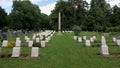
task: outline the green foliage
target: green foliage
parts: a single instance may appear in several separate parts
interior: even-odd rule
[[[9,16],[8,16],[10,23],[11,24],[9,24],[11,28],[16,29],[26,29],[31,30],[36,29],[37,31],[40,27],[39,26],[42,21],[41,20],[41,14],[38,6],[33,4],[29,1],[13,1],[13,9]]]
[[[72,30],[73,30],[75,35],[78,36],[81,31],[81,28],[79,26],[75,25],[74,25]]]
[[[106,32],[120,32],[120,26],[115,26],[117,27],[113,27],[107,28]]]
[[[7,32],[8,31],[8,27],[4,27],[2,30],[2,32]]]
[[[6,47],[9,47],[10,48],[15,46],[17,44],[13,41],[12,41],[8,42],[8,43]]]
[[[58,24],[58,13],[61,12],[61,21],[62,25],[61,23],[62,27],[62,30],[72,30],[72,26],[75,24],[79,26],[82,24],[80,23],[84,23],[85,19],[84,20],[85,16],[85,11],[83,5],[82,7],[83,3],[82,5],[83,1],[81,0],[76,0],[78,1],[74,3],[79,7],[76,9],[74,8],[74,4],[70,1],[59,0],[56,5],[55,9],[53,10],[51,15],[52,23],[53,27],[52,28],[56,30],[57,30]]]
[[[4,9],[1,8],[1,5],[0,7],[0,29],[6,26],[7,26],[7,14]]]

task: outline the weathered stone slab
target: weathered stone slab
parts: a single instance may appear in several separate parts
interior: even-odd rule
[[[2,47],[6,47],[8,43],[8,40],[3,40],[2,45]]]
[[[105,46],[101,46],[101,55],[109,55],[109,50],[107,45]]]
[[[12,56],[13,57],[19,57],[20,55],[20,47],[13,47]]]
[[[31,53],[31,57],[38,57],[39,55],[39,47],[32,47]]]

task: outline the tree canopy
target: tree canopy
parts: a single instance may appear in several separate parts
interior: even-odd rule
[[[61,0],[57,1],[55,8],[49,16],[45,14],[41,13],[41,11],[39,7],[37,5],[33,4],[28,0],[24,1],[14,0],[13,3],[12,10],[10,14],[8,16],[7,14],[0,6],[0,28],[2,28],[6,26],[12,29],[16,29],[33,30],[44,30],[46,29],[57,30],[58,26],[58,13],[61,12],[61,24],[62,30],[72,30],[73,25],[77,25],[77,26],[81,27],[82,30],[93,31],[109,31],[114,30],[116,31],[120,29],[119,27],[120,25],[120,7],[119,7],[115,5],[115,6],[111,8],[111,6],[104,0],[91,0],[91,2],[89,5],[86,1],[80,0],[67,0],[69,1]]]

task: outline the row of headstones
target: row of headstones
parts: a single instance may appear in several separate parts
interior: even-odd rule
[[[84,37],[83,35],[83,40],[82,39],[82,37],[74,36],[74,40],[79,41],[77,42],[81,42],[84,40],[85,40],[85,45],[87,46],[91,46],[91,42],[95,42],[94,41],[96,38],[96,36],[94,36],[90,37],[90,40],[87,40],[85,35]]]
[[[51,39],[51,38],[55,32],[56,31],[53,32],[52,30],[49,34],[51,35],[49,36],[44,40],[46,41],[42,41],[42,39],[40,42],[40,38],[37,38],[35,37],[36,42],[39,42],[37,43],[41,42],[41,47],[45,47],[45,43],[50,41]],[[25,39],[28,44],[28,47],[32,47],[34,41],[30,40],[31,39],[27,36],[25,36]],[[16,39],[16,47],[20,47],[21,45],[21,41],[19,37],[17,38]],[[3,40],[2,45],[2,47],[6,47],[8,43],[8,40]]]
[[[61,31],[64,33],[72,33],[74,31]]]
[[[19,57],[20,55],[20,51],[21,47],[14,47],[13,46],[12,55],[11,57]],[[39,55],[39,47],[32,47],[31,53],[31,57],[38,57]],[[20,46],[21,43],[20,38],[16,38],[17,43],[17,45],[19,40],[19,45],[17,46]],[[29,45],[32,46],[33,42],[31,41],[29,41]],[[55,32],[56,31],[49,33],[52,34],[50,33],[54,34]],[[6,41],[8,42],[7,39]],[[0,49],[1,51],[1,47]]]
[[[12,52],[12,56],[10,57],[20,57],[20,53],[21,47],[13,47]],[[38,57],[39,55],[39,47],[32,47],[31,50],[31,57]],[[1,51],[1,46],[0,48],[0,53]]]

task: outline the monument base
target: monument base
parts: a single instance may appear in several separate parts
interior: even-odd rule
[[[62,34],[62,32],[60,31],[58,31],[58,35],[61,36]]]

